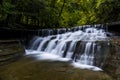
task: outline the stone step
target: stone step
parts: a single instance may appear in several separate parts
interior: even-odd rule
[[[15,60],[21,56],[21,55],[25,53],[25,48],[24,50],[23,44],[22,46],[19,40],[0,40],[0,65],[11,61]]]

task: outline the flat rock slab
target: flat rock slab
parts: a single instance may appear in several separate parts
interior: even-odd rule
[[[29,56],[28,57],[26,56],[22,56],[24,57],[20,57],[22,58],[16,61],[11,64],[5,65],[0,67],[0,79],[3,80],[112,80],[108,75],[103,72],[99,72],[88,70],[83,70],[75,68],[70,65],[69,64],[68,62],[52,61],[40,61],[33,58]]]

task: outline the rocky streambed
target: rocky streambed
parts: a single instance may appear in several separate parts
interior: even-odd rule
[[[15,40],[9,41],[0,41],[0,80],[120,80],[120,39],[119,37],[115,37],[111,39],[110,43],[110,47],[109,47],[111,51],[110,52],[107,56],[105,62],[103,66],[103,70],[105,71],[95,72],[97,71],[86,70],[75,68],[73,68],[70,64],[69,66],[69,62],[51,61],[42,61],[36,60],[33,56],[29,55],[30,56],[23,55],[24,53],[24,49],[20,42]]]
[[[35,59],[34,57],[30,56],[23,56],[23,57],[15,62],[11,63],[12,64],[5,65],[0,67],[0,80],[112,80],[110,76],[103,72],[99,72],[88,70],[82,70],[77,68],[73,68],[70,64],[69,66],[69,62],[50,61],[40,61]]]

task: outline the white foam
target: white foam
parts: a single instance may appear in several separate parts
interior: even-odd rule
[[[58,61],[65,61],[65,62],[70,60],[72,59],[64,58],[63,58],[57,55],[49,53],[36,51],[32,51],[26,50],[26,55],[33,54],[34,54],[34,58],[35,57],[39,60],[45,60]]]
[[[49,53],[36,51],[28,50],[26,50],[26,54],[29,55],[30,54],[34,54],[34,57],[36,57],[36,59],[40,60],[44,60],[57,61],[62,61],[67,62],[71,60],[72,59],[67,58],[63,58],[57,55]],[[74,63],[70,64],[76,68],[85,69],[96,71],[102,71],[102,69],[98,68],[99,67],[89,65],[81,64],[77,62],[72,62]]]
[[[34,50],[25,50],[26,55],[35,54],[39,54],[41,52]]]
[[[76,68],[85,69],[87,69],[95,71],[102,71],[102,69],[95,66],[88,65],[82,64],[75,62],[74,62],[70,65],[72,65]]]
[[[37,59],[43,60],[47,60],[58,61],[69,61],[70,59],[60,57],[60,56],[53,54],[47,53],[43,53],[40,55],[36,55]]]

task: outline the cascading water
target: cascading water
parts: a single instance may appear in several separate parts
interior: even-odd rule
[[[73,30],[66,32],[65,33],[66,29],[65,29],[63,34],[59,34],[60,32],[60,30],[58,30],[57,35],[51,35],[43,37],[39,37],[35,39],[34,40],[32,45],[31,48],[27,49],[26,52],[27,54],[31,54],[32,52],[32,54],[36,53],[41,54],[47,54],[58,56],[55,58],[60,58],[69,59],[73,61],[73,63],[78,64],[76,65],[80,64],[83,65],[96,66],[100,67],[103,61],[97,61],[95,54],[96,56],[98,52],[99,51],[101,51],[100,49],[103,49],[101,48],[98,50],[97,47],[100,46],[102,47],[102,45],[98,45],[97,42],[107,41],[108,40],[106,34],[105,30],[101,29],[102,28],[96,28],[96,26],[94,27],[87,26],[87,28],[83,28],[85,29],[83,31],[78,29],[79,28],[76,28]],[[100,64],[99,66],[96,64]],[[33,48],[36,47],[38,48]],[[47,56],[50,57],[49,55]],[[100,27],[100,25],[98,26]]]

